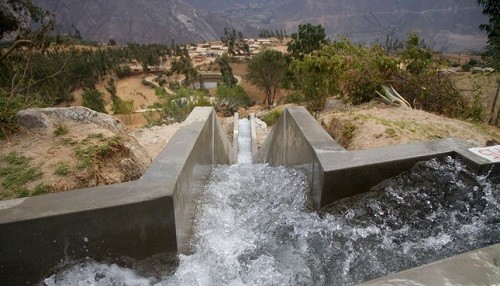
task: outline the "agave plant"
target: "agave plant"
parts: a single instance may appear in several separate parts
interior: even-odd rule
[[[410,108],[411,108],[411,105],[394,89],[391,85],[387,86],[386,85],[382,85],[382,87],[384,94],[379,93],[381,92],[375,91],[382,101],[387,104],[395,104],[403,107]]]

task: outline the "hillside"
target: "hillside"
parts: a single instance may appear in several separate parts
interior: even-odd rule
[[[487,20],[474,0],[414,1],[384,0],[359,1],[341,0],[317,0],[313,1],[293,0],[202,0],[153,0],[149,1],[125,0],[102,1],[96,0],[83,1],[71,0],[34,0],[35,3],[55,14],[58,32],[66,33],[73,32],[75,27],[79,30],[84,39],[105,42],[112,38],[119,43],[170,43],[171,39],[178,43],[188,43],[219,39],[225,27],[233,28],[251,37],[257,36],[259,29],[285,29],[290,34],[294,32],[299,24],[307,22],[324,25],[328,36],[332,39],[340,35],[349,37],[357,42],[366,43],[378,42],[385,44],[388,29],[399,39],[403,40],[407,31],[416,31],[422,35],[427,45],[439,52],[480,52],[486,43],[486,35],[477,28],[482,22],[486,24]]]
[[[384,28],[394,32],[399,39],[403,39],[408,31],[416,31],[422,35],[428,45],[437,51],[451,51],[460,52],[481,50],[486,42],[486,35],[478,29],[479,24],[487,22],[487,18],[483,16],[475,1],[467,0],[457,0],[433,1],[429,0],[415,1],[381,0],[361,1],[339,0],[334,1],[326,0],[305,1],[301,0],[283,0],[263,1],[235,0],[217,1],[185,0],[189,4],[202,9],[208,9],[215,13],[220,12],[227,16],[243,20],[255,27],[286,29],[289,33],[293,32],[300,23],[309,22],[323,25],[329,37],[333,38],[338,35],[348,36],[358,42],[370,43],[376,41],[385,42],[387,33]]]
[[[227,18],[222,18],[210,12],[197,9],[179,0],[150,0],[146,1],[128,0],[114,0],[108,1],[90,0],[86,1],[68,0],[34,0],[36,4],[53,13],[56,17],[56,31],[70,33],[76,26],[84,39],[102,42],[107,42],[111,38],[122,44],[133,42],[140,43],[160,43],[169,44],[172,39],[179,43],[199,42],[205,40],[218,39],[226,26],[233,27],[239,30],[252,31],[252,28],[238,21]]]

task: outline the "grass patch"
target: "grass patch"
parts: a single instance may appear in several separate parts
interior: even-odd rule
[[[53,131],[53,136],[56,137],[68,134],[69,130],[68,129],[65,125],[56,125],[56,127]]]
[[[66,163],[60,162],[56,165],[55,171],[54,169],[54,174],[60,176],[64,176],[68,175],[70,171],[69,167]]]
[[[386,128],[385,132],[387,136],[392,138],[397,137],[397,133],[395,129],[393,128]]]
[[[345,122],[342,127],[342,136],[346,142],[351,142],[352,138],[354,137],[354,133],[356,129],[356,125],[353,123],[349,121],[350,122]]]
[[[25,185],[40,178],[43,173],[41,171],[39,166],[35,167],[31,166],[31,159],[14,152],[12,152],[2,158],[1,157],[0,174],[0,178],[2,189],[0,193],[0,199],[7,199],[19,197],[23,197],[32,195],[32,191],[28,188]]]
[[[100,144],[95,144],[83,147],[80,147],[75,150],[75,153],[79,160],[77,167],[79,169],[86,169],[96,165],[100,160],[110,155],[122,145],[120,136],[115,136],[107,139],[99,136],[99,142],[103,142]]]
[[[53,189],[52,186],[44,183],[43,183],[36,186],[31,193],[32,196],[40,195],[50,193],[52,190]]]

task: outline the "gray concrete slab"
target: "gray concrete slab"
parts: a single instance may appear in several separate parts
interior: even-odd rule
[[[44,277],[59,263],[72,259],[76,260],[88,257],[98,260],[124,261],[128,259],[142,260],[160,253],[189,253],[189,237],[191,233],[196,204],[204,184],[214,164],[232,164],[235,160],[233,149],[217,120],[215,111],[211,108],[199,107],[192,112],[186,121],[186,126],[178,131],[171,139],[144,175],[137,181],[119,184],[0,202],[0,275],[3,285],[12,285],[35,284]]]
[[[424,285],[430,286],[453,285],[500,285],[500,244],[496,244],[488,247],[483,248],[425,265],[404,271],[388,276],[369,281],[358,285],[367,286],[378,285],[390,286],[409,285],[417,286]]]
[[[254,162],[265,162],[271,165],[281,165],[292,166],[306,172],[311,188],[311,196],[314,208],[318,210],[336,200],[368,191],[373,186],[380,182],[410,169],[416,162],[436,157],[450,156],[461,159],[469,168],[478,173],[491,172],[500,174],[500,164],[494,164],[472,153],[467,149],[472,146],[465,142],[451,138],[358,151],[347,151],[332,139],[308,112],[304,107],[289,107],[284,111],[258,153],[254,155]]]

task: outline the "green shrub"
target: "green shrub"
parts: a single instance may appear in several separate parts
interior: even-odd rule
[[[474,95],[473,99],[472,100],[470,113],[469,117],[473,120],[479,122],[481,122],[484,118],[484,107],[482,103],[482,99],[480,95]]]
[[[159,97],[163,97],[167,95],[167,93],[165,89],[166,88],[160,87],[156,87],[155,90],[155,95]]]
[[[286,96],[284,100],[284,103],[293,103],[298,104],[303,102],[304,101],[304,97],[302,93],[299,91],[290,91]]]
[[[118,78],[123,78],[129,76],[131,74],[131,70],[129,66],[127,65],[118,65],[114,70],[114,71]]]
[[[104,97],[103,99],[103,94],[98,90],[94,88],[95,89],[88,89],[84,90],[83,96],[83,106],[84,106],[98,112],[106,113],[105,104]]]
[[[57,137],[60,136],[68,134],[69,130],[68,129],[65,125],[59,124],[55,125],[56,128],[53,131],[53,136]]]
[[[51,192],[53,188],[51,187],[53,186],[43,183],[39,184],[38,184],[33,190],[30,195],[33,196],[46,194]]]
[[[281,115],[282,112],[279,111],[275,109],[265,113],[262,117],[262,121],[263,121],[269,126],[271,126],[275,124]]]
[[[25,107],[24,101],[19,97],[9,97],[7,93],[5,93],[0,87],[0,139],[4,138],[9,134],[15,132],[17,129],[17,123],[15,117],[16,113]]]
[[[56,165],[55,171],[54,169],[54,174],[60,176],[65,176],[70,173],[69,167],[66,163],[60,162]]]
[[[175,95],[164,96],[160,97],[160,101],[149,107],[157,110],[158,117],[157,119],[156,114],[149,114],[148,124],[154,124],[156,125],[165,123],[167,124],[184,121],[193,109],[197,106],[205,106],[210,105],[210,102],[206,99],[204,91],[190,89],[183,87],[178,89]]]
[[[114,114],[129,114],[134,113],[135,109],[134,108],[134,101],[132,100],[123,100],[119,97],[117,96],[113,102],[112,106],[112,110]]]
[[[375,91],[388,81],[397,69],[397,62],[385,54],[383,49],[377,46],[367,47],[351,43],[347,40],[342,40],[324,46],[316,52],[301,59],[297,59],[292,62],[291,69],[293,84],[302,94],[307,108],[312,112],[322,111],[327,97],[338,94],[346,103],[359,104],[370,101],[376,97]]]
[[[253,106],[254,102],[248,95],[243,87],[239,85],[229,86],[222,84],[218,84],[216,92],[217,101],[233,107],[235,108],[242,107],[246,107]]]

